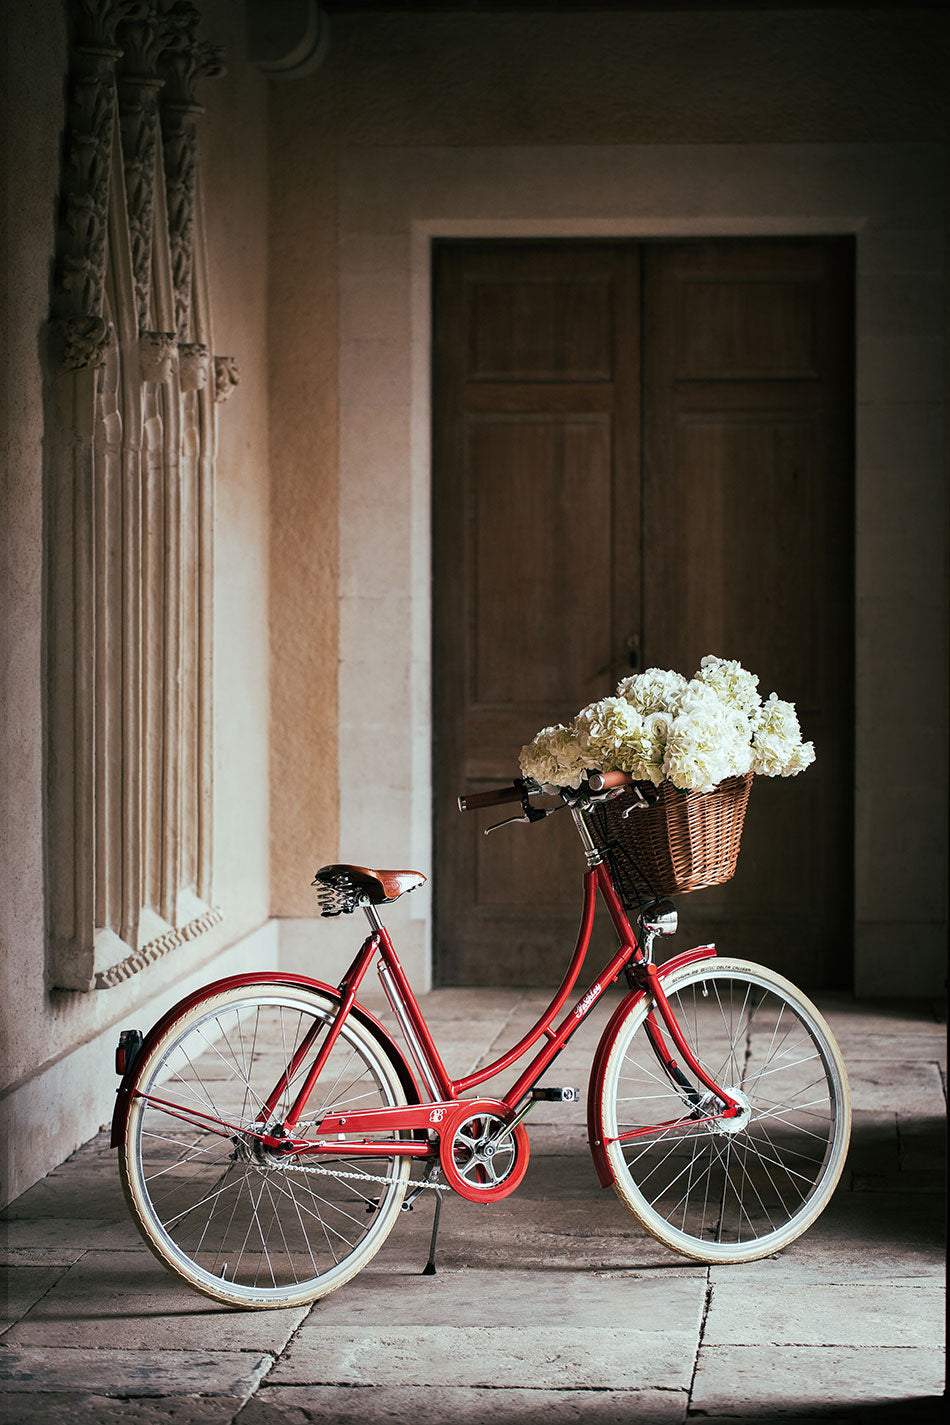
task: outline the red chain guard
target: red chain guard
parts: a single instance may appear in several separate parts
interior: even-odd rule
[[[514,1192],[524,1178],[529,1159],[529,1138],[523,1124],[518,1123],[512,1134],[516,1149],[515,1162],[509,1175],[501,1182],[483,1188],[466,1180],[460,1175],[454,1159],[454,1143],[457,1130],[466,1119],[481,1114],[490,1115],[504,1120],[511,1112],[503,1102],[487,1099],[459,1100],[454,1108],[446,1113],[445,1120],[436,1127],[440,1135],[440,1164],[445,1179],[457,1193],[472,1202],[489,1203],[503,1199]]]

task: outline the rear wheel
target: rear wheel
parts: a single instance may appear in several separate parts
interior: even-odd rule
[[[616,1029],[602,1079],[600,1110],[604,1141],[619,1198],[654,1237],[685,1256],[707,1262],[740,1262],[762,1257],[785,1247],[807,1229],[825,1207],[840,1176],[848,1148],[851,1112],[846,1072],[833,1035],[816,1007],[788,981],[768,969],[736,960],[711,959],[682,967],[663,981],[663,987],[690,1048],[707,1073],[741,1104],[737,1118],[707,1120],[718,1111],[712,1095],[691,1075],[678,1050],[671,1050],[684,1083],[664,1068],[647,1031],[650,1013],[667,1046],[670,1034],[649,997],[635,1005]]]
[[[288,1158],[268,1150],[259,1136],[263,1127],[282,1123],[336,1011],[336,1002],[326,996],[293,987],[259,985],[221,991],[193,1006],[168,1028],[139,1066],[119,1160],[122,1181],[133,1216],[149,1247],[175,1275],[215,1300],[249,1308],[284,1307],[313,1301],[349,1280],[374,1256],[396,1221],[406,1189],[411,1163],[406,1157],[348,1158],[342,1133],[339,1158]],[[387,1050],[352,1015],[345,1023],[294,1133],[300,1138],[329,1112],[405,1104],[400,1076]],[[309,1035],[314,1036],[264,1126],[262,1108]]]

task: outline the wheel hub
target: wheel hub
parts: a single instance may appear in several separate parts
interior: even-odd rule
[[[245,1163],[260,1170],[280,1168],[287,1168],[289,1155],[285,1152],[268,1147],[259,1136],[261,1130],[259,1123],[240,1135],[233,1136],[231,1140],[234,1145],[231,1157],[234,1162]]]
[[[726,1091],[738,1106],[739,1110],[735,1116],[717,1118],[712,1127],[716,1133],[728,1136],[733,1136],[745,1130],[748,1126],[752,1116],[752,1108],[748,1097],[739,1089],[733,1086],[727,1086]]]

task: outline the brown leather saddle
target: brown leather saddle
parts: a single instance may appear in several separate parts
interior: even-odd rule
[[[380,870],[348,864],[335,864],[322,867],[316,873],[312,885],[316,890],[323,917],[350,913],[361,905],[390,902],[424,884],[427,878],[421,873],[409,870]]]

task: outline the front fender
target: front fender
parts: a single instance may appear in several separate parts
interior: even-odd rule
[[[204,986],[185,997],[165,1013],[148,1032],[134,1062],[124,1075],[117,1091],[117,1098],[112,1120],[111,1147],[118,1148],[123,1144],[132,1093],[138,1070],[146,1055],[174,1021],[203,1000],[223,990],[258,985],[273,987],[291,987],[317,990],[336,1000],[341,999],[338,987],[304,976],[280,972],[259,972],[224,978]],[[357,1000],[350,1011],[391,1056],[398,1072],[408,1103],[413,1104],[421,1102],[418,1087],[403,1051],[382,1023]]]
[[[629,993],[621,1002],[601,1036],[593,1061],[588,1087],[587,1106],[588,1136],[590,1149],[601,1186],[605,1188],[613,1184],[615,1176],[606,1151],[601,1112],[603,1081],[607,1062],[615,1039],[628,1015],[640,1004],[646,993],[642,988]],[[714,957],[716,953],[715,945],[706,945],[683,952],[658,967],[657,974],[662,981],[678,968],[695,961]]]

